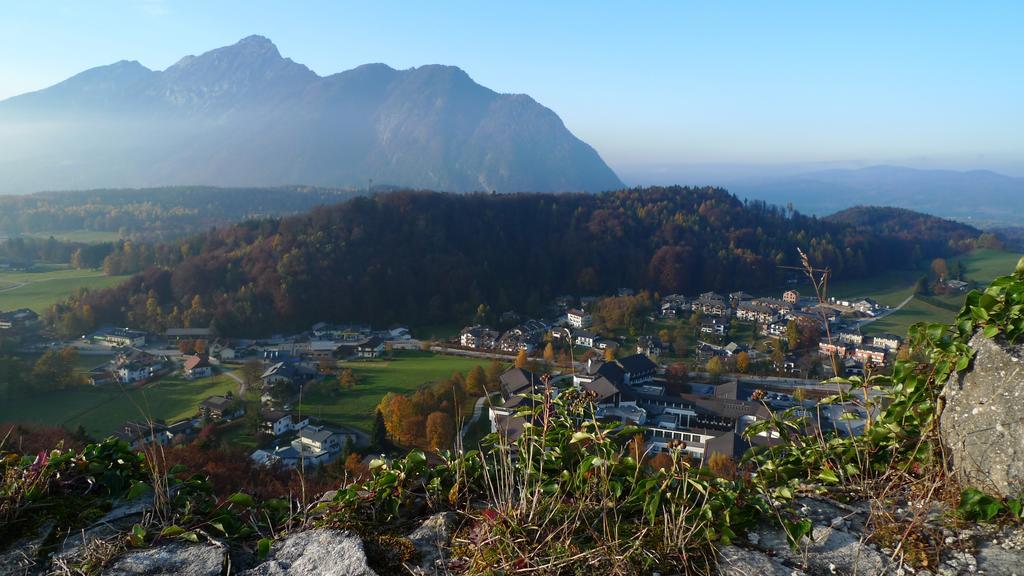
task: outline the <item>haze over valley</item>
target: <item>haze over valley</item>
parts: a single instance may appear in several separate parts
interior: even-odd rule
[[[0,576],[170,574],[213,576],[754,575],[1011,576],[1024,565],[1024,143],[1022,5],[1009,2],[669,3],[333,1],[43,0],[6,6],[0,24],[0,433]]]

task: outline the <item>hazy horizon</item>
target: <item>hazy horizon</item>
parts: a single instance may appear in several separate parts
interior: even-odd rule
[[[575,135],[593,146],[627,184],[653,183],[666,173],[698,173],[708,167],[738,167],[747,172],[786,172],[794,166],[859,167],[881,164],[961,170],[988,169],[1014,176],[1024,176],[1024,117],[1017,108],[1024,97],[1024,81],[1009,71],[1024,55],[1014,27],[1024,8],[1011,2],[967,5],[950,2],[898,6],[877,2],[847,6],[793,3],[743,6],[689,4],[620,8],[609,5],[518,3],[514,6],[316,3],[297,7],[272,3],[178,3],[144,0],[93,6],[58,1],[9,6],[0,33],[0,99],[48,87],[86,69],[125,59],[161,71],[187,54],[198,54],[255,33],[268,37],[289,58],[324,76],[376,61],[401,69],[434,63],[458,66],[481,84],[502,93],[525,93],[556,112]]]

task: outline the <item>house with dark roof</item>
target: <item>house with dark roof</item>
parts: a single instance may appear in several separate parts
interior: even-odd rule
[[[543,386],[539,376],[528,370],[517,368],[509,368],[499,378],[499,390],[502,400],[501,404],[489,406],[489,416],[492,431],[499,432],[510,439],[516,439],[521,433],[526,420],[515,414],[522,406],[529,406],[533,401],[528,395],[538,392]]]
[[[39,315],[31,309],[25,308],[4,312],[0,312],[0,330],[16,330],[29,328],[39,324]]]
[[[659,338],[655,336],[640,336],[637,341],[637,353],[645,355],[653,359],[659,357],[665,348],[665,346]]]
[[[667,318],[674,318],[691,309],[691,305],[689,301],[685,296],[674,294],[661,298],[660,315]]]
[[[733,308],[737,308],[740,303],[748,301],[754,299],[754,296],[750,294],[743,291],[737,291],[729,294],[729,303]]]
[[[171,437],[167,432],[167,426],[161,422],[149,422],[127,421],[112,435],[117,439],[128,443],[133,450],[138,450],[149,444],[165,445],[169,442]]]
[[[376,336],[371,336],[370,338],[360,343],[356,347],[356,355],[360,358],[372,359],[381,357],[384,353],[385,349],[385,342],[380,338]]]
[[[297,437],[287,445],[277,447],[267,455],[253,453],[252,458],[274,462],[289,467],[306,467],[317,466],[330,462],[341,454],[343,446],[350,439],[355,440],[354,434],[318,425],[308,425],[300,429]]]
[[[289,360],[284,360],[273,364],[268,367],[261,376],[262,385],[264,389],[270,388],[276,384],[283,383],[288,383],[297,387],[316,376],[316,370],[307,366],[294,363]]]
[[[154,377],[163,371],[168,362],[165,357],[155,355],[139,350],[131,350],[120,354],[114,359],[111,371],[119,383],[126,384],[131,384],[147,380]]]
[[[301,355],[305,359],[316,362],[329,362],[337,358],[340,344],[332,340],[311,340],[303,351]]]
[[[599,337],[596,333],[583,330],[575,332],[574,343],[576,345],[591,348],[594,346]]]
[[[712,316],[728,316],[731,312],[731,308],[727,300],[723,296],[713,292],[707,292],[702,294],[692,302],[691,307],[693,311],[698,311],[705,315]]]
[[[146,332],[131,329],[124,327],[117,327],[101,330],[95,333],[93,338],[111,346],[120,347],[140,347],[145,345],[147,336]]]
[[[260,431],[265,434],[272,435],[276,437],[295,431],[300,430],[310,423],[308,417],[301,417],[289,412],[274,410],[267,410],[260,413]]]
[[[211,330],[208,328],[170,328],[165,331],[165,337],[168,341],[175,342],[182,340],[203,339],[208,339],[211,335]]]
[[[209,397],[205,399],[200,403],[199,408],[200,415],[205,418],[213,420],[232,420],[245,414],[245,408],[244,403],[235,398],[231,392],[229,392],[222,396],[218,395]]]
[[[651,382],[657,371],[658,365],[647,356],[643,354],[634,354],[617,360],[616,361],[623,373],[623,384],[631,386],[642,386]]]
[[[730,330],[730,323],[728,319],[724,318],[702,318],[701,323],[700,332],[706,334],[724,335]]]
[[[481,350],[489,350],[495,347],[500,336],[498,332],[487,327],[479,325],[464,328],[460,333],[459,340],[460,345],[467,348]]]
[[[574,385],[581,386],[598,378],[603,376],[616,385],[621,385],[625,383],[625,375],[621,366],[616,362],[606,362],[600,361],[594,358],[589,358],[583,368],[574,372],[573,379]]]
[[[757,304],[752,301],[740,302],[736,310],[736,317],[741,320],[765,324],[769,324],[775,321],[779,318],[779,312],[773,308],[763,305]]]

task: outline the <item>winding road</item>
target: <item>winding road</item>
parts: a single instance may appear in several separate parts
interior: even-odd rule
[[[853,327],[859,329],[865,325],[886,317],[902,309],[906,305],[914,299],[914,294],[911,294],[895,307],[887,310],[883,313],[877,316],[859,321]]]

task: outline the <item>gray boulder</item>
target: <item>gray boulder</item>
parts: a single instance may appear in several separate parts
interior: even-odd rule
[[[420,554],[420,567],[413,572],[419,574],[427,574],[444,573],[444,560],[451,538],[451,532],[457,516],[453,513],[438,513],[426,519],[416,530],[409,534],[408,538]]]
[[[160,547],[129,552],[110,565],[101,573],[105,576],[130,576],[137,575],[170,576],[174,575],[187,576],[219,576],[224,569],[226,550],[220,546],[210,545],[190,545],[176,542]]]
[[[805,574],[801,571],[788,568],[776,559],[758,551],[741,548],[733,545],[721,547],[718,551],[718,567],[720,576],[799,576]]]
[[[323,529],[318,529],[293,534],[280,541],[274,542],[268,559],[250,570],[240,573],[247,576],[294,576],[315,574],[322,576],[377,576],[368,565],[362,541],[358,536],[349,532]]]
[[[795,551],[789,547],[785,532],[775,527],[759,532],[759,548],[773,552],[777,560],[789,565],[802,567],[808,574],[855,574],[859,576],[876,576],[887,574],[893,567],[887,558],[867,545],[862,536],[824,526],[815,526],[810,538],[804,537]]]
[[[986,338],[978,332],[970,341],[970,346],[976,353],[972,369],[964,374],[952,377],[945,385],[942,393],[945,400],[945,406],[940,417],[942,441],[949,447],[955,470],[964,484],[1006,497],[1016,497],[1024,492],[1024,365],[1020,348],[1012,348],[1004,343]]]
[[[46,523],[45,525],[19,539],[12,542],[8,545],[0,542],[0,576],[28,576],[43,573],[45,566],[41,566],[38,561],[38,557],[43,544],[54,528],[52,523]]]

